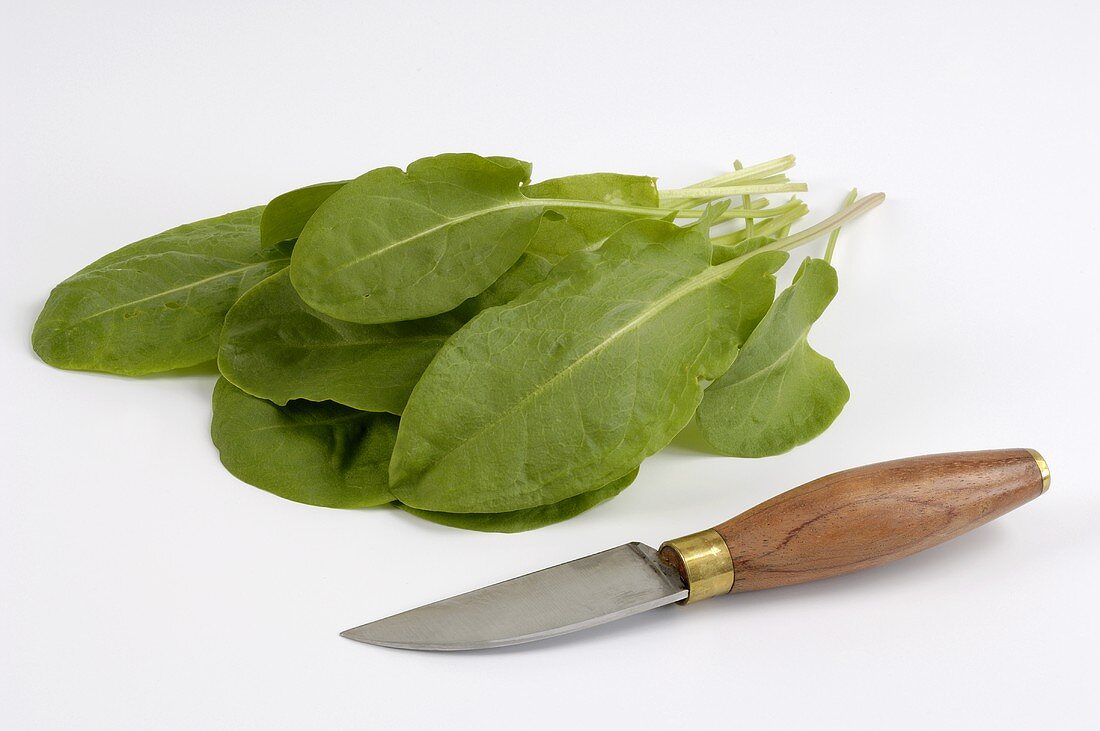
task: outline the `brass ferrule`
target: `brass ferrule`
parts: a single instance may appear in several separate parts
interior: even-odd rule
[[[689,596],[679,603],[687,604],[731,592],[734,581],[734,566],[732,558],[724,540],[716,530],[710,529],[662,543],[659,554],[662,561],[676,569],[687,586]]]
[[[1048,464],[1041,454],[1035,450],[1031,449],[1027,449],[1036,463],[1042,478],[1042,490],[1041,494],[1046,492],[1049,488],[1051,481],[1051,476]]]

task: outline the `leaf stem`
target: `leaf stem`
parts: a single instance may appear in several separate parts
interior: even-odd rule
[[[841,211],[808,228],[780,239],[758,250],[779,250],[790,251],[834,230],[863,215],[880,204],[885,200],[885,193],[875,193],[863,197]]]
[[[809,213],[809,207],[802,200],[793,197],[789,203],[793,204],[791,210],[781,216],[772,218],[764,221],[755,227],[755,235],[758,236],[766,235],[770,236],[775,234],[782,230],[789,230],[790,226],[805,216]]]
[[[661,196],[670,199],[721,198],[745,195],[790,192],[804,192],[808,189],[806,183],[769,183],[767,184],[750,184],[710,187],[685,188],[661,191]]]
[[[747,239],[752,238],[753,235],[754,219],[750,218],[745,221],[745,238]],[[752,208],[752,197],[748,194],[742,195],[742,204],[744,208]],[[744,169],[740,160],[734,160],[734,166],[735,170],[741,170]]]
[[[745,184],[752,183],[756,184],[789,183],[789,179],[781,173],[795,166],[795,158],[792,154],[747,167],[735,166],[735,171],[700,181],[688,187],[689,189],[719,187],[726,186],[737,183]],[[669,207],[686,208],[693,208],[712,199],[691,197],[681,199],[674,195],[669,195],[670,191],[660,191],[662,202]]]
[[[782,157],[740,169],[701,181],[690,187],[709,187],[722,186],[741,181],[752,179],[766,175],[781,173],[795,166],[795,155],[787,155]]]
[[[694,291],[724,277],[728,276],[750,258],[759,254],[772,251],[789,251],[828,233],[866,213],[884,201],[886,196],[882,193],[875,193],[858,200],[846,209],[816,224],[794,234],[777,240],[742,254],[723,263],[711,266],[677,289],[679,293]],[[671,293],[661,299],[668,300],[672,297]]]
[[[603,202],[566,199],[540,199],[530,199],[533,205],[541,205],[550,208],[596,210],[637,214],[650,218],[663,218],[673,213],[678,218],[701,218],[706,211],[692,209],[684,210],[676,208],[633,206]],[[787,212],[797,205],[793,200],[774,208],[752,209],[730,208],[715,218],[720,221],[745,218],[769,218]]]
[[[831,264],[833,254],[840,232],[840,226],[831,231],[824,257],[825,262]],[[842,211],[852,205],[858,194],[857,189],[853,188],[846,197],[840,209]]]
[[[754,222],[753,236],[757,237],[764,236],[771,236],[795,223],[809,212],[808,206],[796,197],[782,205],[789,209],[780,215],[765,219],[758,224]],[[711,238],[713,242],[720,245],[733,245],[749,238],[746,228]]]
[[[791,182],[789,177],[783,174],[778,174],[757,178],[753,178],[752,182],[757,184],[776,183],[786,183]],[[691,187],[707,187],[705,186],[688,186]]]

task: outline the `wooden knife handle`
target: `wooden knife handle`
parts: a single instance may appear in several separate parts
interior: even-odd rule
[[[874,464],[828,475],[781,494],[708,531],[664,544],[661,557],[679,568],[690,588],[693,580],[699,589],[694,600],[718,593],[730,584],[701,583],[706,575],[719,571],[717,561],[732,562],[732,586],[728,591],[739,592],[776,587],[830,577],[890,562],[944,542],[1002,515],[1045,492],[1050,482],[1049,468],[1039,454],[1026,448],[929,455]],[[729,560],[724,559],[715,532],[728,550]],[[686,550],[676,550],[682,540]],[[709,554],[704,546],[710,539]]]

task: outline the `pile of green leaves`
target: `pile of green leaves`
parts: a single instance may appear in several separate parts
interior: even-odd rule
[[[724,174],[685,189],[660,191],[651,177],[601,173],[530,182],[531,165],[509,158],[446,154],[370,171],[354,180],[308,186],[279,196],[268,204],[185,225],[123,247],[79,271],[54,288],[33,330],[33,348],[45,362],[59,367],[137,376],[216,361],[222,376],[214,386],[212,436],[225,466],[240,479],[286,498],[315,505],[352,508],[391,504],[429,521],[476,530],[519,531],[566,519],[616,495],[633,481],[643,460],[669,443],[694,418],[715,452],[756,458],[781,453],[822,433],[838,415],[850,393],[831,361],[809,348],[806,334],[838,290],[829,260],[840,225],[882,201],[880,195],[849,201],[840,213],[799,233],[788,231],[808,210],[797,197],[774,206],[762,195],[806,190],[783,174],[795,164],[790,156]],[[791,286],[776,297],[776,273],[796,246],[831,233],[826,258],[803,260]]]

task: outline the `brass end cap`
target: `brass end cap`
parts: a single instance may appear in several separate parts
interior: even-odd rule
[[[1049,488],[1051,481],[1051,475],[1049,465],[1039,452],[1033,449],[1026,449],[1031,455],[1039,469],[1042,479],[1042,489],[1041,494],[1045,493]]]
[[[661,560],[676,569],[687,586],[689,596],[679,603],[687,604],[731,592],[734,581],[734,566],[732,557],[722,536],[715,530],[710,529],[662,543],[659,552]]]

